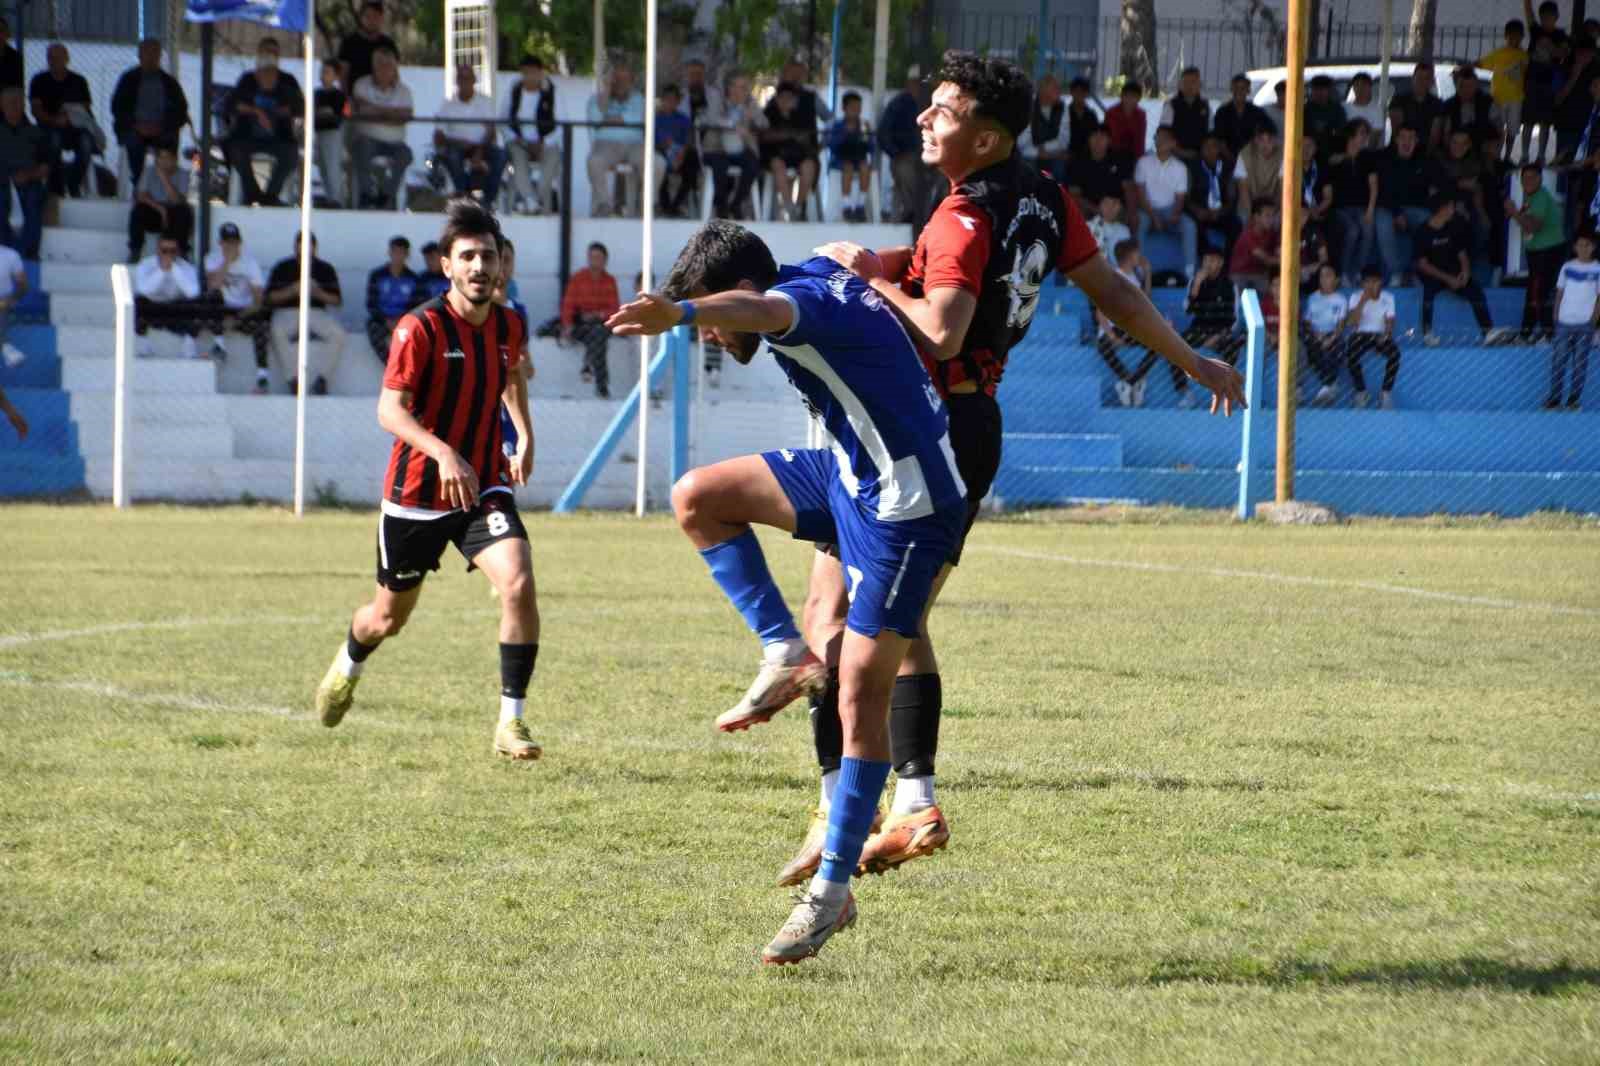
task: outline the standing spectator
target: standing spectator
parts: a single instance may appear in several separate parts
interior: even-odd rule
[[[210,251],[203,262],[205,291],[208,297],[221,303],[222,313],[212,324],[213,339],[212,354],[219,361],[225,360],[227,353],[223,333],[233,328],[251,338],[259,365],[263,365],[269,339],[266,315],[261,307],[265,280],[258,261],[244,250],[239,228],[234,223],[224,223],[219,229],[218,246]],[[258,370],[257,393],[266,393],[267,385],[264,370]]]
[[[1175,138],[1174,153],[1187,162],[1198,157],[1203,139],[1211,127],[1210,103],[1201,96],[1201,76],[1198,67],[1190,66],[1181,73],[1178,92],[1167,101],[1163,108],[1160,125],[1172,128]]]
[[[12,310],[20,299],[28,292],[29,284],[24,264],[20,255],[12,248],[0,245],[0,356],[6,364],[20,363],[19,353],[8,344],[8,335]]]
[[[367,335],[375,355],[382,361],[387,362],[391,336],[401,317],[421,303],[417,276],[409,267],[410,242],[406,237],[398,235],[391,238],[388,247],[388,261],[369,272],[366,294]],[[509,275],[504,282],[509,283]]]
[[[1343,105],[1333,98],[1331,77],[1319,74],[1311,79],[1309,96],[1304,107],[1304,133],[1315,140],[1319,163],[1325,164],[1343,147],[1342,134],[1347,124],[1347,118]]]
[[[176,239],[183,254],[188,254],[193,228],[193,212],[187,200],[190,176],[189,171],[179,168],[176,150],[163,146],[156,150],[155,165],[146,169],[135,190],[135,201],[130,210],[128,236],[129,263],[137,263],[141,258],[146,233],[153,232]]]
[[[1190,327],[1184,333],[1185,340],[1193,347],[1211,349],[1232,365],[1236,363],[1244,338],[1234,330],[1237,314],[1237,293],[1233,282],[1225,270],[1225,257],[1220,248],[1205,248],[1200,265],[1188,289],[1185,309],[1191,317]],[[1178,406],[1183,409],[1195,407],[1196,397],[1188,388],[1187,375],[1173,367],[1172,382],[1179,395]]]
[[[414,157],[405,139],[407,124],[413,116],[413,99],[409,89],[400,81],[396,53],[387,46],[381,46],[372,53],[372,73],[357,79],[352,90],[352,116],[350,150],[358,206],[394,210],[397,205],[397,194]],[[390,160],[388,177],[382,176],[373,165],[378,158]]]
[[[1394,407],[1392,391],[1397,378],[1400,361],[1400,351],[1393,339],[1396,311],[1393,295],[1383,289],[1381,271],[1375,266],[1368,266],[1361,275],[1361,288],[1350,296],[1345,324],[1352,334],[1347,346],[1346,361],[1355,391],[1353,406],[1364,409],[1369,399],[1361,362],[1362,356],[1375,350],[1386,359],[1379,400],[1379,408],[1390,409]],[[1431,310],[1431,303],[1424,305]]]
[[[1542,167],[1529,162],[1521,167],[1520,176],[1524,197],[1520,211],[1508,196],[1504,203],[1505,214],[1522,229],[1528,268],[1528,277],[1521,329],[1524,338],[1532,341],[1549,340],[1555,332],[1554,312],[1555,308],[1554,290],[1557,286],[1566,244],[1561,208],[1552,195],[1542,184]]]
[[[1131,373],[1120,358],[1118,351],[1135,348],[1137,343],[1096,306],[1094,312],[1098,327],[1096,346],[1100,356],[1116,377],[1114,388],[1119,404],[1124,407],[1142,407],[1144,402],[1145,377],[1157,360],[1156,353],[1147,350],[1141,361]],[[1131,284],[1141,289],[1148,298],[1151,288],[1151,268],[1136,241],[1127,240],[1114,248],[1114,259],[1117,272]]]
[[[143,171],[147,150],[163,143],[177,149],[180,130],[189,122],[186,96],[177,80],[161,69],[161,42],[152,38],[141,41],[138,47],[138,63],[119,78],[113,93],[111,105],[115,135],[127,153],[131,180],[137,182]]]
[[[1577,138],[1570,155],[1563,154],[1557,158],[1568,165],[1566,199],[1567,229],[1572,232],[1594,228],[1600,197],[1600,72],[1588,80],[1586,101],[1591,105],[1587,116],[1573,131]],[[1557,134],[1568,134],[1564,126]]]
[[[508,110],[507,153],[511,165],[513,186],[525,209],[534,214],[555,212],[562,156],[555,115],[555,86],[546,72],[541,58],[532,54],[523,56],[519,65],[520,76],[512,85]],[[531,177],[534,164],[539,166],[541,196],[534,196]]]
[[[1433,215],[1419,230],[1415,238],[1416,270],[1423,287],[1421,322],[1425,345],[1439,346],[1441,339],[1432,330],[1434,302],[1440,291],[1451,292],[1470,304],[1485,343],[1495,343],[1504,332],[1493,327],[1483,289],[1472,279],[1469,251],[1470,238],[1465,224],[1456,218],[1456,201],[1447,194],[1439,194],[1432,203]]]
[[[1505,128],[1505,157],[1509,160],[1513,144],[1520,134],[1523,158],[1527,160],[1531,128],[1523,127],[1522,120],[1528,52],[1522,47],[1525,27],[1521,20],[1513,19],[1505,24],[1503,45],[1480,58],[1476,66],[1492,72],[1491,93],[1494,103],[1500,108]]]
[[[707,151],[706,161],[714,176],[714,213],[721,218],[740,218],[749,215],[750,191],[759,173],[760,165],[758,130],[765,127],[765,115],[752,99],[750,77],[734,72],[727,77],[725,103],[721,122],[726,128],[720,132],[720,141],[715,142],[718,151]],[[740,169],[737,184],[730,187],[727,176],[734,165]]]
[[[1198,244],[1201,249],[1216,248],[1225,262],[1240,228],[1237,206],[1237,192],[1232,175],[1232,169],[1223,157],[1223,140],[1218,134],[1209,131],[1203,139],[1199,156],[1191,163],[1190,186],[1191,195],[1186,198],[1186,207],[1198,226]]]
[[[20,86],[8,86],[0,90],[0,243],[15,249],[26,259],[38,259],[49,172],[48,151],[42,131],[27,121],[24,112],[23,91]],[[10,219],[13,189],[19,202],[23,219],[20,233],[14,233]]]
[[[774,203],[779,216],[785,220],[806,220],[808,203],[818,174],[818,146],[815,119],[802,108],[803,87],[788,81],[779,84],[764,110],[766,127],[759,136],[763,143],[762,161],[775,190]],[[793,189],[788,175],[791,169],[797,177]]]
[[[494,121],[496,117],[492,101],[476,91],[477,76],[471,65],[461,64],[455,71],[456,97],[442,102],[438,110],[439,122],[433,134],[433,144],[438,157],[449,173],[459,195],[480,194],[485,205],[492,209],[497,197],[505,165],[505,152],[498,146]]]
[[[1040,168],[1054,177],[1058,182],[1064,180],[1069,150],[1069,130],[1066,126],[1066,105],[1062,97],[1058,80],[1053,75],[1047,74],[1039,81],[1029,122],[1016,143],[1016,150],[1025,158],[1038,164]]]
[[[1254,205],[1262,201],[1279,202],[1282,191],[1284,160],[1278,130],[1269,122],[1256,128],[1251,141],[1239,154],[1233,172],[1237,194],[1238,209],[1241,220],[1247,220],[1252,216]]]
[[[1307,357],[1322,383],[1311,402],[1316,407],[1330,406],[1338,399],[1337,376],[1340,359],[1340,337],[1344,329],[1349,308],[1348,300],[1340,293],[1338,271],[1330,264],[1321,264],[1317,274],[1318,289],[1307,297],[1304,303],[1302,336]]]
[[[19,52],[10,42],[10,28],[8,19],[0,16],[0,89],[14,87],[21,89],[24,84],[24,74],[22,58]]]
[[[423,302],[442,296],[449,290],[450,282],[442,273],[440,262],[441,256],[437,242],[428,241],[419,249],[425,268],[418,276],[417,292],[419,301]]]
[[[200,327],[212,314],[211,307],[201,302],[199,280],[194,267],[181,257],[178,241],[174,237],[163,235],[158,240],[157,253],[140,261],[135,268],[133,282],[135,297],[135,331],[141,339],[151,327],[182,336],[183,355],[187,358],[197,357],[195,337]],[[142,339],[137,345],[138,354],[145,357],[154,352]]]
[[[1100,117],[1089,103],[1090,84],[1086,78],[1076,76],[1069,85],[1069,100],[1066,113],[1068,159],[1074,158],[1086,152],[1089,137],[1093,130],[1100,128],[1102,124]]]
[[[1142,87],[1138,80],[1129,79],[1123,83],[1118,104],[1107,110],[1104,122],[1110,136],[1112,153],[1128,166],[1132,166],[1145,155],[1147,130],[1145,114],[1141,105]]]
[[[658,196],[658,211],[665,217],[683,217],[689,194],[694,190],[697,174],[697,156],[690,151],[694,129],[688,115],[679,110],[682,96],[676,84],[667,84],[659,91],[655,129],[655,150],[662,163]]]
[[[1286,102],[1287,84],[1285,80],[1280,79],[1274,86],[1274,102],[1262,108],[1275,129],[1284,137],[1287,133],[1287,121]]]
[[[1351,80],[1350,87],[1351,98],[1342,105],[1349,121],[1360,119],[1368,123],[1370,133],[1369,147],[1376,150],[1386,145],[1385,132],[1386,112],[1381,102],[1376,99],[1372,77],[1364,71],[1355,74]]]
[[[604,323],[620,306],[616,281],[607,271],[609,255],[605,245],[594,241],[587,249],[588,268],[574,274],[569,280],[562,300],[561,315],[562,338],[564,342],[577,341],[585,346],[581,379],[586,383],[594,383],[598,398],[609,399],[609,373],[607,361],[607,344],[611,335]]]
[[[1481,93],[1475,67],[1463,66],[1454,71],[1456,93],[1444,110],[1445,133],[1448,138],[1459,130],[1471,134],[1474,146],[1502,128],[1503,121],[1500,111],[1491,97]]]
[[[894,223],[911,223],[927,196],[927,169],[921,159],[921,132],[917,119],[923,109],[920,67],[914,66],[909,69],[902,90],[889,100],[883,111],[877,133],[879,146],[889,158],[893,184]]]
[[[1443,148],[1444,105],[1436,93],[1434,68],[1431,62],[1420,62],[1414,65],[1409,92],[1395,95],[1394,102],[1403,109],[1405,124],[1418,131],[1422,153],[1430,157],[1439,153]]]
[[[325,206],[338,208],[343,205],[345,197],[344,158],[346,135],[343,121],[349,97],[340,86],[340,66],[336,60],[324,60],[320,69],[320,86],[315,90],[313,98],[314,120],[314,148],[317,165],[323,180]]]
[[[1417,131],[1409,126],[1401,126],[1394,132],[1394,143],[1378,160],[1379,205],[1375,213],[1375,234],[1381,258],[1387,270],[1391,272],[1389,288],[1400,288],[1404,281],[1402,272],[1409,260],[1400,254],[1397,234],[1413,235],[1432,213],[1428,205],[1443,179],[1433,162],[1422,157],[1418,150],[1419,142]]]
[[[1600,76],[1600,60],[1594,42],[1583,37],[1574,44],[1571,67],[1564,73],[1563,83],[1555,94],[1551,120],[1541,124],[1540,149],[1528,159],[1541,162],[1545,157],[1544,152],[1545,134],[1550,126],[1555,126],[1556,160],[1557,166],[1571,159],[1578,144],[1583,138],[1595,113],[1594,80]],[[1523,121],[1525,129],[1534,123],[1527,115],[1531,105],[1531,96],[1525,104]],[[1590,137],[1590,145],[1600,144],[1596,134]]]
[[[35,75],[30,82],[28,93],[35,122],[49,142],[51,156],[58,161],[64,153],[72,153],[73,162],[60,168],[51,176],[51,192],[59,197],[70,191],[73,196],[82,195],[84,182],[96,145],[92,128],[92,101],[88,81],[68,68],[69,54],[65,45],[55,41],[47,50],[47,69]]]
[[[724,110],[721,92],[706,83],[706,65],[703,59],[694,58],[687,61],[684,67],[684,77],[682,109],[689,118],[696,135],[690,139],[687,151],[690,158],[689,165],[697,176],[702,173],[704,161],[701,153],[720,149],[720,136],[716,130],[706,128],[721,125],[724,121]]]
[[[1109,262],[1115,264],[1115,248],[1123,242],[1132,240],[1132,235],[1128,227],[1120,221],[1123,201],[1119,194],[1106,193],[1102,197],[1096,212],[1087,223],[1088,230],[1095,239],[1100,250]]]
[[[865,200],[872,171],[871,140],[861,115],[861,96],[852,91],[845,93],[841,101],[842,113],[828,129],[830,168],[840,170],[844,220],[859,223],[867,222]]]
[[[1566,404],[1569,410],[1580,410],[1589,354],[1596,330],[1600,323],[1600,263],[1595,262],[1596,238],[1592,232],[1580,232],[1573,240],[1574,258],[1563,265],[1560,271],[1556,294],[1558,327],[1552,353],[1550,390],[1544,405],[1546,409],[1553,410],[1560,408],[1568,361],[1572,365],[1571,385]]]
[[[255,69],[242,75],[229,97],[230,131],[223,143],[227,159],[239,177],[244,205],[282,206],[280,195],[300,156],[294,129],[295,118],[303,112],[301,89],[293,76],[279,69],[279,44],[274,38],[263,38],[258,45]],[[263,193],[256,180],[252,159],[258,154],[271,156],[272,166],[267,187]]]
[[[1138,187],[1140,206],[1138,229],[1141,248],[1147,246],[1150,232],[1171,233],[1176,231],[1180,240],[1186,277],[1191,278],[1196,268],[1198,229],[1194,219],[1184,211],[1189,187],[1189,172],[1185,163],[1174,154],[1175,137],[1170,127],[1162,126],[1157,129],[1155,151],[1141,159],[1135,171],[1135,183]]]
[[[591,193],[591,212],[597,218],[614,214],[637,215],[644,160],[644,102],[641,94],[635,91],[633,70],[619,63],[612,71],[609,78],[588,102],[587,113],[589,122],[604,123],[603,127],[591,131],[591,149],[587,164]],[[620,208],[614,203],[612,173],[619,166],[627,167],[625,204]]]
[[[1448,140],[1448,155],[1440,162],[1444,180],[1440,183],[1448,192],[1458,207],[1453,218],[1469,227],[1470,233],[1468,248],[1469,254],[1476,255],[1487,250],[1490,222],[1486,206],[1483,158],[1475,149],[1471,134],[1465,130],[1455,130]]]
[[[1339,162],[1330,167],[1329,177],[1342,255],[1342,273],[1351,287],[1357,286],[1359,272],[1376,250],[1376,231],[1375,226],[1379,184],[1374,153],[1369,153],[1366,148],[1369,132],[1364,120],[1347,123]],[[1399,269],[1398,263],[1388,265],[1391,270]]]
[[[1077,201],[1086,218],[1093,218],[1105,196],[1113,196],[1121,200],[1128,200],[1132,184],[1132,169],[1110,152],[1110,139],[1108,130],[1102,126],[1092,131],[1089,137],[1087,154],[1075,156],[1069,163],[1066,182],[1069,192]]]
[[[307,326],[310,335],[307,345],[308,372],[314,375],[310,393],[322,396],[328,392],[327,380],[336,368],[346,341],[346,332],[335,316],[326,309],[342,307],[342,296],[338,274],[330,264],[316,256],[317,243],[314,234],[311,239],[310,287]],[[275,264],[267,281],[266,303],[272,310],[270,325],[272,348],[291,394],[298,392],[299,380],[296,340],[298,336],[302,237],[297,233],[294,246],[294,255]],[[312,337],[323,341],[326,356],[319,361],[316,357],[317,346],[309,342]]]
[[[337,54],[341,85],[345,92],[354,95],[354,87],[363,78],[372,74],[375,69],[374,56],[379,49],[386,49],[392,54],[398,57],[398,46],[394,40],[383,32],[384,9],[381,0],[366,0],[361,5],[356,30],[342,40]]]
[[[1229,265],[1229,273],[1238,284],[1260,290],[1265,288],[1266,280],[1270,273],[1279,269],[1280,259],[1280,240],[1278,226],[1278,205],[1271,200],[1261,199],[1252,204],[1250,221],[1235,243]]]
[[[1319,159],[1317,147],[1313,138],[1307,133],[1302,139],[1301,201],[1305,209],[1304,221],[1321,224],[1327,221],[1332,211],[1332,186],[1328,179],[1327,171]]]
[[[1222,138],[1224,156],[1232,165],[1263,124],[1271,121],[1264,110],[1250,100],[1250,82],[1247,76],[1241,73],[1235,75],[1230,82],[1230,101],[1217,109],[1213,119],[1213,131]]]

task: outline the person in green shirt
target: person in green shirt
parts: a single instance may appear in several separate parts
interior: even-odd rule
[[[1524,196],[1520,210],[1508,197],[1505,202],[1506,216],[1521,228],[1528,267],[1528,278],[1521,330],[1525,339],[1548,340],[1554,336],[1554,299],[1556,278],[1565,257],[1566,243],[1561,209],[1552,195],[1542,184],[1542,169],[1534,163],[1521,167],[1520,178]]]

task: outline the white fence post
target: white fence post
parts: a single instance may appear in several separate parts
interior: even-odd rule
[[[128,373],[130,349],[134,342],[134,303],[131,274],[127,265],[115,264],[110,269],[115,311],[114,382],[112,441],[113,449],[113,479],[112,500],[115,508],[128,507],[129,497],[125,470],[126,460]]]

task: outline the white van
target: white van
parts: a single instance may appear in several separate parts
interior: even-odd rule
[[[1305,67],[1305,79],[1308,84],[1316,76],[1328,76],[1334,83],[1333,99],[1344,101],[1350,100],[1350,82],[1357,73],[1366,73],[1372,78],[1376,95],[1382,65],[1379,57],[1341,60],[1335,63],[1311,63]],[[1265,107],[1276,104],[1275,86],[1286,78],[1287,68],[1281,67],[1263,68],[1246,72],[1251,84],[1250,98],[1259,106]],[[1444,101],[1452,100],[1455,90],[1453,72],[1458,66],[1469,65],[1474,62],[1455,58],[1438,58],[1433,60],[1436,84],[1435,93]],[[1412,73],[1419,60],[1395,58],[1390,61],[1390,97],[1409,92]],[[1490,82],[1479,74],[1480,86],[1487,94]]]

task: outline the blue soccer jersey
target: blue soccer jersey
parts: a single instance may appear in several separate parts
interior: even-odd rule
[[[885,522],[907,522],[966,505],[966,492],[949,443],[947,411],[906,331],[878,293],[829,258],[817,257],[797,266],[784,266],[772,291],[794,305],[794,321],[786,333],[766,338],[780,366],[825,428],[845,490],[865,514]]]

